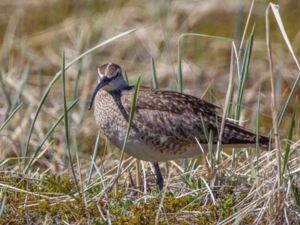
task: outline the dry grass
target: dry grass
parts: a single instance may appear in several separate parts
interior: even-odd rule
[[[270,11],[271,59],[266,46],[265,11],[268,4],[257,1],[249,14],[251,1],[195,1],[187,3],[182,1],[161,1],[157,3],[145,1],[116,1],[112,3],[103,1],[5,1],[0,1],[0,38],[1,42],[0,51],[0,160],[0,224],[112,224],[189,224],[296,224],[300,219],[300,175],[299,140],[300,136],[299,103],[299,84],[295,83],[300,71],[296,62],[297,58],[291,54],[274,17]],[[181,62],[183,79],[183,91],[205,99],[227,109],[230,117],[235,118],[235,109],[238,96],[239,79],[235,61],[231,61],[232,40],[243,40],[244,45],[236,54],[241,62],[254,21],[256,24],[251,60],[243,93],[240,123],[252,130],[268,133],[276,126],[276,117],[290,93],[291,98],[282,121],[278,126],[278,148],[268,152],[260,152],[255,149],[235,150],[233,154],[231,149],[222,150],[220,160],[214,167],[209,156],[161,164],[167,186],[162,194],[157,191],[153,169],[150,163],[137,161],[125,155],[119,180],[113,185],[119,167],[120,151],[116,149],[103,137],[99,140],[99,147],[94,148],[98,130],[91,112],[87,110],[88,102],[96,81],[96,66],[111,60],[123,66],[131,83],[136,83],[137,78],[142,74],[142,84],[152,85],[151,56],[154,60],[159,88],[177,90],[176,76],[178,68],[178,44],[180,39]],[[65,73],[67,107],[79,99],[68,113],[69,123],[68,127],[72,164],[78,184],[78,192],[71,172],[63,121],[64,109],[62,82],[60,78],[52,86],[48,86],[61,67],[61,55],[64,50],[67,64],[84,52],[96,45],[135,27],[136,31],[99,48],[77,61]],[[295,56],[299,56],[300,31],[297,22],[300,15],[300,4],[296,1],[281,2],[280,14]],[[41,98],[48,87],[50,91],[34,124],[27,152],[26,147],[31,125]],[[233,77],[233,98],[225,103],[230,71]],[[260,108],[256,105],[260,89]],[[100,151],[92,159],[93,149]],[[27,163],[35,155],[31,165],[26,168]],[[217,38],[206,37],[202,34],[218,36]],[[197,35],[182,35],[186,33],[197,33]],[[273,84],[269,83],[271,73]],[[248,12],[250,20],[246,23]],[[90,180],[91,168],[93,172]],[[53,133],[48,133],[53,128]]]

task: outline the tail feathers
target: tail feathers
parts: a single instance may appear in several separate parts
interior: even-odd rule
[[[273,143],[272,139],[268,138],[270,137],[263,136],[259,136],[259,138],[258,143],[261,148],[265,150],[271,150],[273,145]]]
[[[255,146],[257,142],[257,135],[249,131],[238,125],[231,122],[227,122],[224,128],[223,135],[222,144],[228,145],[242,145],[246,146],[248,145]],[[260,135],[258,137],[258,144],[262,150],[269,150],[272,146],[272,139],[266,136]]]

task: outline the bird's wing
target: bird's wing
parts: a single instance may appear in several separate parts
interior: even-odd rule
[[[201,99],[189,95],[176,92],[141,88],[137,100],[136,109],[134,117],[134,123],[137,129],[139,129],[139,133],[144,133],[148,137],[154,137],[153,140],[158,140],[158,137],[167,138],[169,142],[176,144],[183,143],[188,144],[195,143],[195,138],[196,136],[201,143],[207,143],[207,138],[205,135],[204,128],[213,132],[213,143],[217,143],[222,119],[217,113],[218,107]],[[223,133],[222,142],[224,144],[256,144],[256,135],[240,126],[226,119]],[[133,92],[130,91],[123,94],[121,98],[122,104],[127,112],[128,114],[130,110]],[[268,143],[269,138],[263,136],[259,136],[259,142],[262,146]]]
[[[174,143],[185,142],[191,142],[195,143],[195,137],[205,142],[205,138],[202,124],[201,115],[206,122],[211,117],[215,119],[217,116],[217,109],[218,107],[205,101],[189,95],[170,91],[156,90],[144,88],[141,88],[138,95],[134,118],[134,123],[140,133],[144,133],[149,137],[153,136],[156,141],[157,137],[166,138]],[[131,103],[133,95],[132,91],[122,93],[121,102],[128,114],[130,111]]]

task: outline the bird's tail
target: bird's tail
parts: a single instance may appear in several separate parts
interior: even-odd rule
[[[264,150],[271,150],[273,147],[273,140],[270,138],[269,137],[260,135],[258,138],[258,143],[260,147]]]
[[[260,135],[257,136],[255,133],[251,132],[240,126],[230,121],[226,121],[225,126],[225,128],[223,132],[223,137],[222,144],[236,145],[235,144],[242,146],[255,146],[257,142],[257,137],[258,139],[258,144],[261,149],[266,150],[272,149],[272,143],[273,143],[272,139],[266,136]]]

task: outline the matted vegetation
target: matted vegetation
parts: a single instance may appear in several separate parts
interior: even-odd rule
[[[5,1],[0,2],[1,49],[0,54],[0,224],[297,224],[300,220],[300,150],[299,90],[300,68],[298,63],[300,30],[297,21],[300,15],[300,5],[297,1],[279,2],[280,12],[275,5],[264,2],[244,1],[175,1],[150,2],[146,1],[68,1]],[[155,182],[154,170],[149,162],[138,161],[115,148],[99,133],[91,111],[87,109],[92,91],[97,81],[96,67],[110,60],[121,65],[126,71],[128,83],[182,91],[205,99],[221,107],[220,113],[237,121],[254,132],[271,135],[275,143],[269,151],[263,151],[257,147],[252,149],[224,149],[220,146],[197,158],[160,163],[166,186],[162,192],[158,192]],[[130,115],[134,116],[134,104]],[[138,90],[135,96],[138,101]]]

